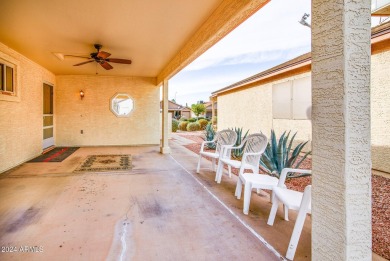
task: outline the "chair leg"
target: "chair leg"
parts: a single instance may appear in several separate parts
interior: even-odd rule
[[[212,158],[212,170],[215,171],[215,158]]]
[[[300,208],[294,227],[293,232],[291,237],[286,255],[287,258],[292,260],[294,257],[298,243],[301,233],[306,217],[307,210],[304,208]]]
[[[245,184],[244,191],[244,202],[243,213],[246,215],[248,215],[250,203],[251,198],[252,184],[250,182],[246,182]]]
[[[238,198],[236,199],[240,199],[241,198],[242,188],[242,182],[240,177],[238,177],[236,188],[235,192],[235,196]]]
[[[216,173],[215,180],[217,183],[220,174],[219,174],[222,170],[223,172],[223,164],[221,160],[219,160],[217,167]]]
[[[221,183],[221,181],[223,173],[223,164],[221,164],[222,166],[217,179],[217,183]]]
[[[232,175],[231,172],[231,167],[229,164],[228,167],[229,177],[230,179]]]
[[[199,155],[199,158],[197,167],[197,171],[195,172],[199,173],[200,169],[201,162],[202,156],[203,155]]]
[[[289,221],[288,212],[289,210],[287,206],[286,205],[282,205],[284,206],[284,219],[287,221]]]
[[[271,209],[267,223],[267,224],[271,226],[273,225],[277,210],[279,201],[278,201],[277,197],[274,196],[272,201],[273,201],[272,207]]]

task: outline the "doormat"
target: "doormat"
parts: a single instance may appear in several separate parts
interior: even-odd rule
[[[89,155],[86,159],[79,167],[74,170],[74,172],[102,172],[119,171],[132,170],[132,159],[131,155]]]
[[[28,163],[39,162],[61,162],[64,160],[76,151],[80,147],[57,147],[53,149],[44,154],[41,155],[29,161],[28,162]]]

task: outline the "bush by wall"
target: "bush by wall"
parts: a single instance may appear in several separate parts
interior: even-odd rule
[[[178,126],[179,130],[184,131],[188,130],[187,129],[188,121],[181,121]]]
[[[208,123],[208,121],[204,119],[199,119],[198,122],[200,126],[201,131],[202,130],[205,130]]]
[[[190,122],[187,126],[187,131],[197,131],[201,129],[199,128],[201,128],[199,123],[197,122]]]
[[[198,120],[194,118],[191,118],[187,120],[190,122],[196,122]]]
[[[180,121],[188,121],[188,120],[185,116],[181,116]]]
[[[176,132],[178,129],[179,121],[175,119],[172,119],[172,132]]]

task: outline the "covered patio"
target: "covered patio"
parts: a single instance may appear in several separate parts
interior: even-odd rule
[[[170,143],[172,151],[171,155],[158,154],[159,146],[131,147],[87,147],[79,149],[63,161],[58,163],[25,163],[15,169],[2,174],[0,178],[0,246],[17,247],[18,253],[1,253],[1,260],[195,260],[280,260],[289,242],[289,236],[285,235],[292,232],[296,214],[290,213],[291,222],[283,222],[281,209],[274,227],[266,226],[270,206],[269,197],[254,197],[249,217],[242,214],[242,200],[236,200],[233,196],[236,176],[218,186],[214,181],[213,171],[205,169],[201,174],[196,174],[197,156],[181,145],[188,144],[188,140],[176,136]],[[73,172],[89,155],[104,155],[106,154],[131,154],[133,167],[131,171],[91,172]],[[309,216],[305,225],[295,260],[311,260],[311,224]],[[20,246],[38,247],[43,252],[20,252]]]

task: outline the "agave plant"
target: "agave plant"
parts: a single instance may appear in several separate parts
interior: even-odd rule
[[[213,140],[215,136],[215,132],[213,128],[211,123],[207,124],[205,131],[206,129],[205,140],[207,141],[211,141]],[[206,146],[210,149],[216,149],[216,144],[214,143],[206,143]]]
[[[286,131],[282,134],[279,140],[277,142],[276,136],[274,130],[271,130],[271,138],[264,153],[263,154],[260,160],[260,164],[263,169],[270,175],[279,178],[281,172],[283,168],[293,168],[297,169],[301,164],[307,157],[312,151],[305,153],[303,157],[298,161],[299,155],[304,147],[308,142],[308,141],[299,144],[292,150],[293,141],[297,133],[294,134],[289,141],[290,131],[286,135]],[[311,174],[296,174],[288,173],[286,178],[292,178],[306,176]]]
[[[243,130],[243,128],[237,128],[235,127],[234,129],[232,128],[237,134],[237,138],[235,146],[236,147],[240,145],[241,145],[242,141],[247,137],[249,130],[246,132],[244,136],[242,136]],[[241,158],[243,154],[243,148],[239,149],[236,149],[232,150],[232,154],[233,158]]]

